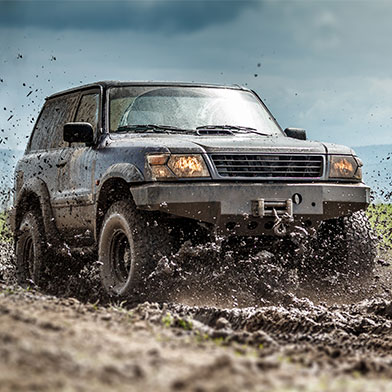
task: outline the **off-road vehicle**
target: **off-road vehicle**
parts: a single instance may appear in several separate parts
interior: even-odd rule
[[[351,149],[343,146],[306,140],[305,131],[297,128],[282,129],[255,92],[239,86],[224,86],[188,83],[97,82],[55,94],[47,98],[35,125],[23,157],[17,164],[15,176],[15,195],[11,221],[15,236],[18,277],[21,284],[28,282],[41,283],[47,266],[54,261],[53,250],[66,248],[71,255],[86,249],[100,262],[102,283],[108,292],[115,296],[136,295],[144,290],[143,281],[154,269],[158,259],[175,251],[183,241],[195,239],[210,231],[217,231],[227,236],[259,237],[296,239],[295,229],[300,227],[317,231],[316,245],[308,263],[326,263],[334,270],[354,271],[355,276],[369,274],[372,269],[375,252],[365,214],[357,213],[369,205],[369,188],[362,181],[362,162]]]

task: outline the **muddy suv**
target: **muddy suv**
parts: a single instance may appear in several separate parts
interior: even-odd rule
[[[176,251],[185,240],[199,241],[214,232],[233,238],[282,238],[295,244],[300,233],[313,231],[315,244],[308,262],[328,266],[331,270],[352,271],[352,276],[367,275],[372,271],[375,252],[365,215],[361,211],[369,204],[369,188],[362,181],[362,162],[350,148],[332,144],[308,141],[304,129],[289,128],[283,131],[256,93],[243,87],[176,83],[99,82],[55,94],[48,98],[38,118],[23,157],[17,164],[15,176],[15,196],[11,222],[15,234],[16,254],[19,281],[23,284],[30,282],[40,285],[54,256],[53,250],[63,249],[56,258],[64,257],[64,248],[69,255],[88,254],[100,262],[102,283],[110,294],[116,296],[138,295],[144,291],[143,281],[154,269],[158,259]]]

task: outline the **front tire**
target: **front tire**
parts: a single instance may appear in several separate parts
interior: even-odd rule
[[[376,239],[367,217],[362,210],[351,215],[336,219],[325,221],[321,224],[317,234],[317,238],[312,247],[312,253],[308,259],[306,264],[310,263],[313,276],[325,281],[333,282],[357,288],[361,285],[372,282],[377,252],[377,246]]]
[[[114,203],[106,213],[100,234],[99,245],[99,259],[101,263],[101,277],[103,285],[109,295],[119,298],[131,298],[137,301],[145,299],[149,291],[146,282],[148,277],[154,270],[159,258],[170,253],[172,248],[168,228],[160,214],[153,214],[137,210],[135,205],[131,201],[123,200]]]

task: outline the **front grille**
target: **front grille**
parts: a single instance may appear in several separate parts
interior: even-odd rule
[[[222,177],[248,177],[271,178],[318,178],[322,176],[323,172],[323,156],[295,155],[256,154],[212,154],[211,157],[218,173]]]

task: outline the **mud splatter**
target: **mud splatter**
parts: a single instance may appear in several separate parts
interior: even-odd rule
[[[249,239],[233,240],[219,239],[203,245],[184,244],[172,257],[161,258],[149,279],[162,301],[158,303],[148,302],[135,306],[130,302],[120,302],[103,296],[99,278],[99,263],[92,258],[76,260],[66,256],[66,248],[52,266],[60,278],[53,275],[50,285],[38,291],[33,287],[22,289],[15,284],[15,266],[12,241],[3,242],[0,247],[0,370],[3,391],[77,389],[101,391],[108,389],[142,391],[146,390],[215,391],[259,390],[260,385],[268,386],[269,390],[317,390],[327,382],[330,391],[355,390],[390,390],[392,386],[392,310],[390,258],[386,257],[376,266],[375,285],[367,290],[366,297],[345,298],[341,294],[339,303],[330,291],[328,301],[323,302],[317,289],[310,295],[300,294],[296,263],[292,262],[298,246],[289,247],[282,241],[268,243]]]
[[[198,303],[214,303],[223,306],[248,306],[267,299],[279,299],[284,291],[295,291],[298,284],[298,278],[292,261],[284,251],[279,254],[271,252],[271,244],[264,244],[260,239],[245,238],[227,240],[221,239],[217,241],[194,246],[189,242],[185,243],[178,252],[170,257],[164,257],[160,259],[155,270],[149,279],[157,286],[156,293],[157,297],[164,300]],[[283,241],[278,240],[276,244],[280,244],[282,248],[287,249]]]

